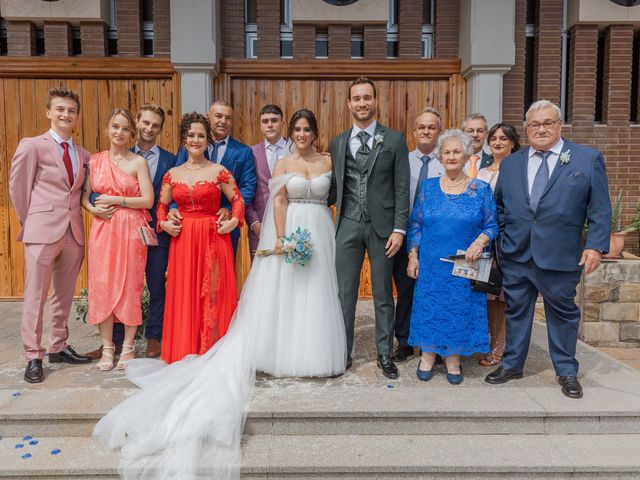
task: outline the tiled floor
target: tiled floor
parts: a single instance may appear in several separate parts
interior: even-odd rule
[[[598,349],[624,363],[640,371],[640,347],[625,348],[607,347],[601,347]]]

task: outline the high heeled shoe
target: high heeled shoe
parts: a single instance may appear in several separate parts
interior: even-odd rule
[[[127,362],[135,358],[135,348],[134,344],[123,344],[122,348],[122,352],[116,367],[117,370],[124,370]],[[122,358],[126,356],[130,356],[127,358]]]
[[[113,344],[109,345],[104,345],[103,343],[102,350],[102,354],[100,359],[97,364],[97,368],[102,371],[111,371],[114,367],[114,357],[115,347]]]

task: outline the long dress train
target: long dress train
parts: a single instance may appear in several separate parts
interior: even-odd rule
[[[273,219],[273,195],[286,186],[290,199],[286,225],[287,233],[299,226],[310,230],[314,247],[313,257],[307,266],[285,265],[281,257],[256,257],[246,281],[228,333],[202,356],[190,356],[163,368],[163,362],[142,359],[129,362],[126,376],[143,389],[113,409],[95,426],[94,433],[113,447],[122,447],[121,475],[126,479],[172,479],[189,480],[197,478],[220,479],[238,478],[240,470],[240,439],[257,368],[279,375],[333,375],[344,371],[346,360],[346,343],[343,321],[338,301],[334,262],[334,228],[326,203],[330,177],[326,175],[309,180],[294,173],[271,178],[269,200],[264,218],[259,249],[272,249],[277,235]],[[320,357],[310,359],[296,347],[295,342]],[[279,349],[291,349],[288,356],[279,355]]]

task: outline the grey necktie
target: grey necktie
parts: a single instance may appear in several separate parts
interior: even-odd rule
[[[419,172],[418,181],[416,186],[416,190],[414,198],[414,206],[416,200],[417,200],[421,185],[424,180],[428,178],[428,165],[431,158],[429,155],[424,155],[419,159],[423,162]]]
[[[366,131],[362,130],[357,135],[357,136],[361,143],[361,145],[356,153],[356,159],[359,164],[362,165],[366,164],[368,157],[371,152],[371,150],[367,144],[368,140],[370,136]]]
[[[268,150],[268,155],[267,157],[269,169],[272,174],[278,159],[277,153],[278,149],[277,145],[270,144],[267,148]]]
[[[536,211],[541,197],[549,180],[549,168],[547,160],[552,152],[550,151],[539,151],[535,153],[542,158],[542,162],[536,173],[531,190],[530,201],[530,207],[535,213]]]

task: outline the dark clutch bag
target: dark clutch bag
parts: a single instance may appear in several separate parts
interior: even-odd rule
[[[488,281],[485,282],[476,280],[471,280],[471,288],[477,291],[489,294],[496,296],[500,296],[502,289],[502,278],[503,276],[498,262],[497,247],[497,242],[493,242],[491,249],[491,259],[492,259],[490,272]]]

